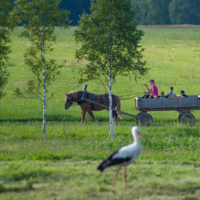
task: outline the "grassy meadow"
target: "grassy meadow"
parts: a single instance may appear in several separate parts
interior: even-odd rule
[[[71,91],[82,89],[83,85],[78,84],[78,69],[86,63],[82,62],[78,63],[74,57],[75,51],[78,46],[74,40],[73,33],[76,28],[71,26],[70,30],[64,30],[56,29],[57,42],[53,45],[54,51],[46,56],[56,58],[60,63],[64,58],[67,62],[67,66],[61,69],[61,73],[57,78],[56,83],[49,88],[56,95],[47,103],[47,142],[42,141],[42,103],[38,100],[17,98],[13,92],[16,87],[24,88],[31,75],[28,68],[23,61],[23,55],[29,44],[26,39],[18,37],[22,28],[17,29],[12,33],[11,54],[7,66],[10,74],[9,81],[6,87],[6,96],[0,100],[0,199],[103,199],[136,199],[155,200],[159,199],[170,200],[196,200],[200,199],[200,132],[199,128],[200,122],[200,111],[192,111],[196,118],[196,124],[191,127],[178,124],[178,112],[150,112],[154,119],[152,127],[139,127],[146,139],[143,143],[143,152],[134,165],[128,166],[128,188],[124,189],[123,170],[119,173],[115,188],[110,187],[116,170],[115,168],[108,169],[102,174],[96,170],[99,163],[113,152],[122,146],[132,142],[130,130],[135,123],[135,119],[124,115],[123,120],[119,120],[119,126],[114,127],[116,140],[107,141],[109,130],[108,124],[109,116],[108,111],[94,112],[95,116],[100,123],[97,127],[87,114],[84,126],[79,126],[81,118],[81,111],[79,106],[74,105],[68,110],[64,110],[64,102],[65,94]],[[199,76],[200,70],[199,66],[200,52],[200,29],[194,26],[190,28],[162,28],[141,26],[145,33],[142,43],[144,50],[144,59],[150,69],[147,75],[136,81],[132,78],[119,76],[113,86],[113,94],[120,95],[133,94],[140,97],[145,89],[144,85],[150,79],[154,79],[160,91],[168,92],[170,86],[174,86],[174,92],[178,94],[181,89],[185,90],[187,95],[199,94]],[[121,101],[121,109],[127,113],[137,114],[134,98]],[[88,82],[88,91],[96,94],[105,93],[103,86],[95,82]]]

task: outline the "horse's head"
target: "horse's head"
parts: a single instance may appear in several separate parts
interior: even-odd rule
[[[73,101],[73,100],[71,96],[72,95],[66,94],[65,103],[65,108],[66,110],[70,108],[69,107],[72,105]]]

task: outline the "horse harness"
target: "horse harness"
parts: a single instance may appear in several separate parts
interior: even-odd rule
[[[95,94],[93,93],[91,93],[91,99],[94,103],[95,99]],[[92,103],[91,102],[92,110],[94,109],[94,104]]]
[[[83,94],[79,101],[78,100],[77,105],[81,105],[84,101],[85,102],[87,101],[83,100],[84,97],[85,99],[88,93],[86,90],[87,89],[87,85],[86,83],[83,89]],[[95,102],[95,94],[93,93],[91,93],[91,101]],[[103,95],[99,95],[100,97],[100,102],[98,103],[104,103],[102,96]],[[94,103],[91,103],[92,111],[94,108]]]
[[[81,105],[82,103],[86,103],[86,101],[81,98],[86,98],[86,97],[88,93],[87,90],[86,93],[85,91],[80,99],[77,103],[77,105]],[[87,98],[89,99],[94,102],[95,102],[95,94],[93,93],[89,93],[91,94],[91,98]],[[98,95],[100,96],[100,102],[97,103],[104,103],[104,101],[102,95]],[[88,103],[92,105],[91,106],[92,110],[94,110],[94,103]]]
[[[95,94],[93,93],[91,93],[91,101],[95,102]],[[100,102],[97,103],[104,103],[104,101],[101,94],[100,96],[99,94],[100,98]],[[92,111],[94,108],[94,103],[91,103]]]

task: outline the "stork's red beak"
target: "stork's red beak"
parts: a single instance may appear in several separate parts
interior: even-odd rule
[[[144,141],[145,139],[145,138],[138,130],[137,133]]]

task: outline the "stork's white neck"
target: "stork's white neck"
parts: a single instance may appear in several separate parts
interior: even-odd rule
[[[138,135],[137,135],[135,131],[132,135],[133,135],[133,140],[134,138],[133,144],[136,145],[141,145]]]

